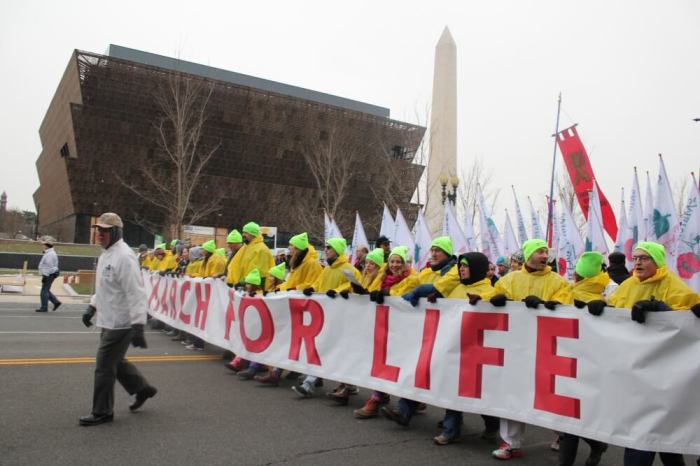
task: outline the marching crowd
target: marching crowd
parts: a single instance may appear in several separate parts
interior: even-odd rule
[[[624,254],[610,253],[607,265],[603,254],[593,251],[583,253],[576,263],[574,280],[571,284],[551,268],[548,244],[539,238],[525,241],[521,251],[509,258],[500,257],[493,265],[484,254],[476,251],[455,256],[449,236],[438,237],[432,240],[429,264],[421,270],[413,268],[408,249],[381,236],[375,243],[376,249],[361,248],[353,265],[346,254],[347,243],[343,238],[328,238],[321,254],[310,243],[306,232],[289,239],[288,254],[275,257],[263,241],[259,225],[250,221],[239,231],[234,229],[227,237],[228,249],[217,249],[214,240],[205,241],[201,246],[187,247],[178,240],[158,245],[152,252],[143,244],[139,249],[140,266],[155,273],[220,278],[230,286],[241,287],[251,294],[298,289],[308,296],[321,292],[332,298],[348,298],[349,294],[367,295],[369,300],[381,304],[386,296],[401,297],[416,307],[421,298],[433,303],[438,299],[464,299],[475,305],[481,299],[495,306],[505,306],[507,301],[523,301],[528,308],[544,307],[554,311],[558,305],[574,305],[598,317],[609,307],[629,309],[632,320],[644,325],[647,312],[690,310],[700,319],[700,296],[666,267],[664,246],[653,242],[638,242],[633,251],[634,266],[632,272],[626,271]],[[483,439],[503,442],[491,453],[496,459],[506,460],[521,457],[526,425],[520,422],[483,415],[484,423]],[[395,406],[390,406],[389,394],[373,391],[361,408],[352,411],[357,419],[368,419],[381,415],[404,426],[408,426],[414,414],[426,405],[402,397]],[[244,379],[253,379],[261,383],[275,385],[279,383],[282,370],[235,357],[226,366]],[[434,438],[436,445],[447,445],[457,440],[461,434],[462,412],[447,410],[441,423],[442,433]],[[579,437],[561,433],[551,447],[559,451],[559,465],[574,465]],[[652,465],[656,453],[627,448],[624,453],[625,465]],[[341,404],[346,405],[350,397],[359,393],[358,387],[341,384],[325,395]],[[315,377],[307,376],[292,389],[301,396],[310,398],[323,383]],[[599,463],[608,445],[599,441],[584,439],[590,445],[590,453],[584,464],[591,466]],[[204,348],[203,340],[167,329],[174,339],[180,339],[192,350]],[[664,465],[683,465],[684,461],[681,454],[659,452]]]

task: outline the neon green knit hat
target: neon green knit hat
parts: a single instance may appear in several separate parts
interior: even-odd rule
[[[395,255],[401,258],[405,265],[408,261],[408,248],[405,246],[395,246],[391,251],[389,257],[390,258]]]
[[[289,244],[300,250],[307,250],[309,242],[308,241],[308,236],[306,232],[293,236],[289,241]]]
[[[254,285],[259,286],[262,282],[261,276],[259,270],[255,267],[245,278],[245,283]]]
[[[255,237],[259,236],[260,232],[260,228],[258,224],[254,222],[250,222],[243,226],[243,232],[247,233]]]
[[[635,245],[634,249],[640,249],[648,253],[649,255],[655,263],[657,267],[663,267],[665,264],[665,249],[663,245],[655,242],[643,241],[644,242],[639,242]]]
[[[158,244],[155,248],[155,250],[162,249],[163,251],[166,247],[166,244],[165,243],[162,243]]]
[[[431,248],[436,247],[444,251],[448,256],[452,256],[453,251],[451,239],[447,236],[442,236],[434,238],[431,244]]]
[[[171,248],[177,246],[177,245],[179,241],[178,239],[173,239],[172,241],[171,239],[170,246]]]
[[[216,245],[214,240],[209,240],[202,244],[202,248],[206,251],[212,254],[216,251]]]
[[[344,253],[347,246],[346,240],[343,238],[331,238],[326,241],[326,244],[333,248],[335,251],[339,256]]]
[[[369,260],[376,264],[379,268],[384,265],[384,250],[381,248],[376,248],[367,254],[365,258],[366,261]]]
[[[548,244],[544,240],[540,239],[529,239],[523,243],[522,248],[524,259],[526,263],[533,253],[537,250],[543,248],[548,248]]]
[[[280,281],[283,281],[285,277],[286,265],[284,262],[282,262],[276,266],[269,269],[269,274],[274,277]]]
[[[226,257],[226,249],[224,248],[217,248],[216,251],[217,254],[221,256]]]
[[[229,244],[242,243],[242,236],[238,230],[234,229],[228,234],[227,239],[227,243]]]
[[[576,274],[583,278],[591,278],[602,272],[603,255],[599,252],[595,251],[589,251],[583,253],[579,258],[576,264],[575,269]]]

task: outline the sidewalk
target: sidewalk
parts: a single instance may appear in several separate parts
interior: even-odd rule
[[[41,288],[41,276],[29,274],[24,276],[25,282],[22,293],[0,293],[0,302],[23,302],[21,303],[35,302],[39,305],[39,296]],[[57,296],[60,301],[67,304],[75,304],[88,303],[90,298],[88,295],[75,295],[72,288],[68,289],[69,285],[64,285],[62,276],[54,280],[51,289],[52,293]]]

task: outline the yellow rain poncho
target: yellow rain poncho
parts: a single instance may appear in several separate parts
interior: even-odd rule
[[[610,280],[608,273],[602,272],[590,278],[585,278],[569,285],[566,303],[571,303],[575,300],[587,303],[591,301],[604,299],[603,294]]]
[[[349,270],[359,284],[361,280],[361,274],[356,268],[349,264],[346,254],[341,254],[331,265],[324,268],[311,287],[317,292],[326,292],[332,289],[337,292],[344,291],[351,291],[350,283],[342,270]]]
[[[190,262],[186,267],[185,274],[190,277],[202,277],[201,269],[203,262],[201,258]]]
[[[260,271],[261,276],[266,278],[268,275],[268,270],[275,265],[271,252],[263,241],[262,236],[256,236],[247,244],[241,247],[230,262],[227,271],[227,283],[234,285],[241,284],[248,273],[256,268]]]
[[[635,274],[623,281],[608,299],[608,304],[613,307],[630,308],[639,300],[647,300],[653,297],[657,300],[662,301],[675,310],[687,310],[696,304],[700,303],[700,295],[687,286],[679,277],[672,273],[665,266],[657,269],[657,274],[641,282]]]
[[[468,294],[476,295],[480,296],[482,300],[488,300],[496,294],[489,278],[485,278],[472,284],[466,285],[461,283],[454,288],[450,294],[445,297],[452,299],[469,299]]]
[[[165,251],[165,254],[163,258],[159,263],[157,267],[157,272],[167,272],[174,271],[177,267],[177,259],[175,255],[170,251]]]
[[[318,260],[318,253],[312,245],[308,245],[307,252],[301,263],[289,273],[285,282],[279,286],[280,291],[296,289],[297,290],[303,290],[312,286],[321,273],[323,269]]]
[[[225,269],[226,265],[226,257],[219,254],[215,252],[209,256],[208,260],[205,259],[206,264],[203,264],[203,270],[200,271],[202,277],[213,277],[223,273]]]
[[[563,304],[572,304],[572,301],[569,290],[569,284],[565,279],[552,271],[550,266],[546,266],[544,270],[540,271],[528,272],[525,266],[520,270],[509,273],[497,281],[495,285],[495,294],[504,294],[508,298],[515,301],[520,301],[530,295],[534,295],[544,301],[557,301]]]

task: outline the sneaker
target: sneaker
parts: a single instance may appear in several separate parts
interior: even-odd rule
[[[349,403],[349,399],[351,394],[351,390],[346,385],[342,384],[342,385],[332,392],[326,394],[327,397],[342,405],[346,405]]]
[[[324,384],[323,379],[319,378],[317,378],[314,383],[314,387],[318,388],[323,387]]]
[[[427,408],[427,404],[422,402],[418,402],[416,405],[416,412],[421,411],[425,411]]]
[[[234,358],[233,359],[233,360],[226,365],[229,369],[236,373],[244,370],[248,367],[249,363],[248,361],[238,356]]]
[[[455,438],[451,438],[445,435],[441,434],[433,438],[433,440],[436,445],[443,446],[448,445],[457,441],[459,439]]]
[[[408,426],[410,421],[407,417],[406,418],[399,409],[386,406],[380,409],[381,413],[387,418],[403,426]]]
[[[39,308],[40,309],[36,309],[35,312],[48,312],[48,310],[47,309],[43,309]]]
[[[560,443],[561,437],[559,436],[557,436],[552,442],[550,445],[550,450],[559,452],[560,447]]]
[[[312,387],[307,384],[303,383],[301,384],[292,386],[292,390],[302,397],[304,398],[308,398],[312,397],[314,391],[313,387]]]
[[[165,333],[166,336],[168,336],[172,337],[178,335],[179,332],[177,330],[173,329]]]
[[[188,350],[199,351],[203,351],[204,348],[199,347],[194,344],[190,344],[184,347]]]
[[[274,386],[279,386],[280,376],[278,372],[274,370],[271,370],[264,374],[259,374],[254,376],[254,380],[260,383],[267,385]]]
[[[503,442],[498,449],[492,452],[492,456],[497,459],[504,460],[508,460],[514,458],[518,458],[523,456],[521,449],[517,448],[513,449],[505,442]]]
[[[602,446],[591,450],[589,456],[586,460],[585,465],[588,466],[595,466],[599,464],[601,460],[602,455],[608,448],[608,444],[602,444]]]
[[[357,409],[353,411],[354,417],[358,419],[367,419],[375,417],[378,415],[379,407],[380,404],[379,401],[371,397],[365,403],[362,408]]]

